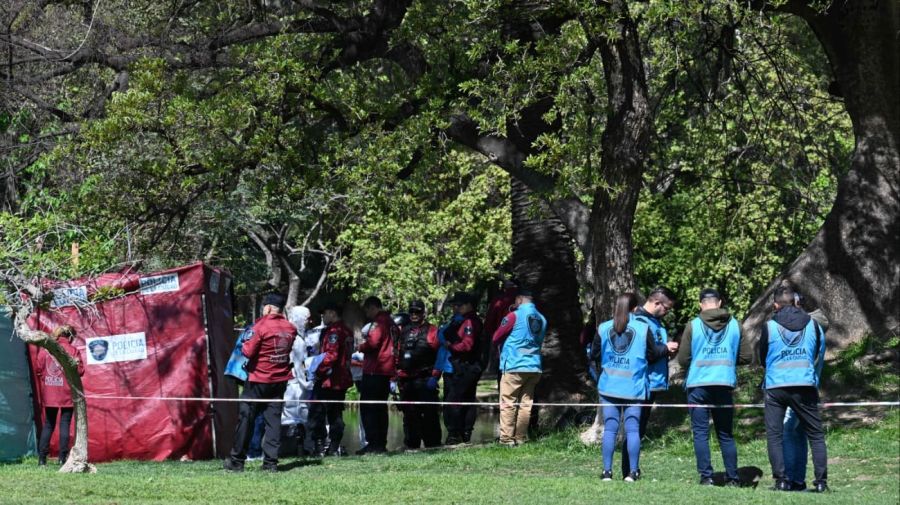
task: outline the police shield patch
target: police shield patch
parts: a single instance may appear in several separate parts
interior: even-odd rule
[[[336,344],[338,341],[339,336],[335,333],[329,334],[328,341],[331,344]]]
[[[626,327],[625,331],[618,335],[613,329],[609,330],[608,339],[615,353],[619,355],[627,353],[631,346],[635,338],[635,334],[632,328]]]
[[[473,327],[470,325],[469,325],[464,328],[464,334],[468,336],[469,335],[471,335],[473,331]]]
[[[527,324],[530,332],[534,337],[540,334],[543,327],[543,322],[540,317],[532,314],[527,317]]]

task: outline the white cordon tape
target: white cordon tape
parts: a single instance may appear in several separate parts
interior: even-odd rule
[[[437,405],[456,406],[497,407],[498,402],[451,402],[375,400],[327,400],[305,399],[300,400],[266,399],[216,398],[190,397],[163,397],[129,396],[83,395],[88,400],[130,400],[153,401],[182,401],[269,403],[273,402],[294,404],[303,403],[378,404],[385,404],[401,406],[408,405]],[[649,403],[627,403],[628,406],[667,408],[733,408],[737,409],[756,408],[763,408],[765,404],[737,404],[731,405],[709,404],[671,404]],[[900,401],[883,401],[881,402],[828,402],[819,404],[820,408],[853,407],[900,407]],[[595,408],[609,405],[619,406],[611,403],[550,403],[534,402],[529,405],[536,407],[556,407]],[[509,403],[499,402],[503,405],[520,406],[527,403]]]

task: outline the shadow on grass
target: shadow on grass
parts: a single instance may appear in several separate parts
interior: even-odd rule
[[[279,464],[277,468],[279,472],[284,472],[293,470],[299,468],[310,466],[319,466],[323,464],[322,459],[299,459],[283,464]]]

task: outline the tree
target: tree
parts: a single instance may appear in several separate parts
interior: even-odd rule
[[[67,473],[96,473],[96,467],[89,463],[88,442],[87,407],[75,358],[69,355],[55,339],[43,331],[31,329],[28,325],[28,318],[37,306],[50,307],[54,295],[44,281],[49,278],[65,279],[103,270],[112,265],[112,258],[109,254],[116,246],[115,240],[66,223],[57,216],[50,214],[37,215],[26,220],[3,211],[0,215],[0,276],[0,305],[8,305],[13,310],[16,335],[27,343],[46,349],[60,364],[71,390],[75,419],[75,442],[60,472]],[[85,252],[75,264],[69,254],[69,245],[74,241],[81,243]],[[91,303],[86,303],[81,309],[91,310]]]
[[[839,180],[836,200],[822,227],[807,247],[757,300],[742,327],[749,335],[756,335],[770,304],[771,292],[782,279],[788,280],[821,306],[831,320],[829,339],[844,344],[868,334],[881,337],[895,333],[900,325],[900,261],[900,194],[896,191],[900,184],[900,50],[896,36],[900,25],[900,7],[894,2],[838,2],[817,6],[807,2],[792,1],[774,4],[777,10],[791,13],[806,21],[824,48],[831,65],[834,79],[833,90],[842,96],[853,126],[856,145],[847,173]]]

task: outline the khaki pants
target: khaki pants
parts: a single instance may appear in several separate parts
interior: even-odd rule
[[[530,421],[533,399],[533,394],[536,386],[540,379],[541,374],[536,372],[509,372],[503,374],[500,383],[500,443],[522,443],[526,440]],[[511,405],[519,402],[523,405]]]

